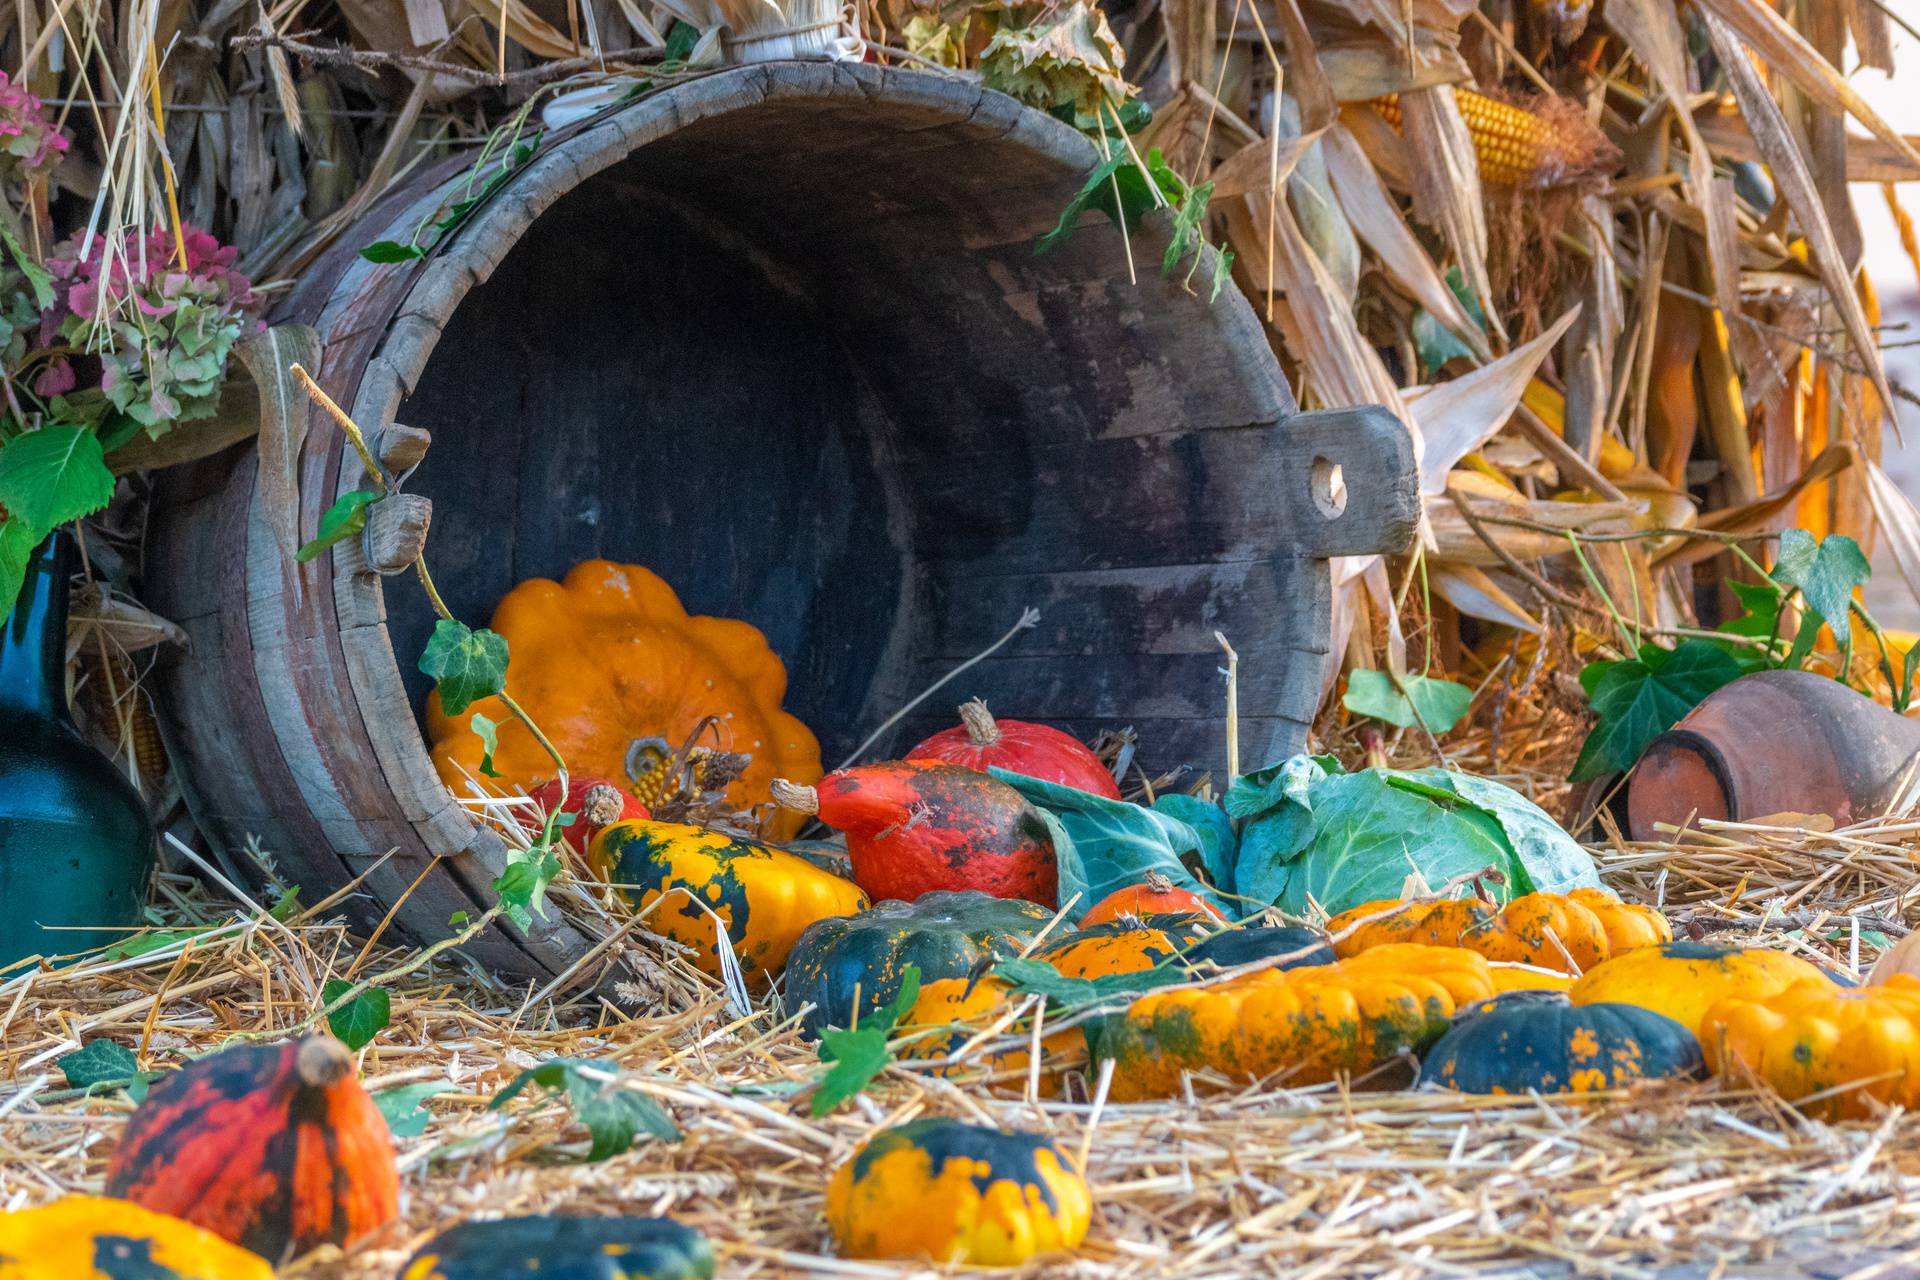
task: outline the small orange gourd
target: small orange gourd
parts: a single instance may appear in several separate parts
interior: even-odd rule
[[[1634,948],[1656,945],[1672,938],[1665,917],[1652,908],[1622,902],[1601,890],[1581,888],[1564,895],[1545,892],[1522,895],[1500,909],[1471,898],[1407,904],[1396,911],[1392,900],[1365,903],[1329,920],[1328,931],[1334,934],[1386,910],[1392,914],[1363,924],[1335,944],[1336,953],[1344,958],[1387,943],[1405,942],[1468,948],[1494,961],[1540,966],[1567,972],[1585,970]]]
[[[1821,979],[1805,981],[1757,998],[1728,997],[1712,1005],[1701,1023],[1700,1038],[1709,1067],[1728,1076],[1753,1075],[1812,1114],[1829,1119],[1871,1117],[1884,1105],[1920,1107],[1920,979],[1897,973],[1881,984],[1847,989]]]
[[[629,750],[637,741],[654,738],[680,744],[712,716],[711,746],[752,757],[726,795],[739,810],[765,803],[775,776],[810,784],[821,776],[818,742],[804,724],[780,708],[788,685],[785,668],[759,631],[744,621],[687,614],[671,586],[642,566],[591,559],[576,566],[561,583],[539,577],[517,584],[496,607],[490,626],[509,644],[508,690],[580,775],[625,779]],[[497,698],[482,699],[456,718],[442,713],[437,695],[428,698],[428,731],[436,769],[451,788],[464,795],[468,777],[479,778],[483,745],[468,723],[475,712],[501,722],[493,764],[508,784],[530,789],[553,773],[552,760]],[[775,839],[790,836],[800,825],[797,815],[775,815],[768,828]]]

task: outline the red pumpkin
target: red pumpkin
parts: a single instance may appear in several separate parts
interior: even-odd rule
[[[375,1104],[354,1076],[352,1056],[336,1039],[314,1036],[276,1046],[240,1046],[202,1058],[159,1081],[130,1118],[108,1168],[107,1194],[186,1220],[273,1261],[328,1243],[345,1245],[392,1220],[398,1212],[398,1182],[389,1130]]]
[[[855,882],[874,900],[913,901],[927,892],[975,890],[997,897],[1028,900],[1050,906],[1057,900],[1057,878],[1053,844],[1040,817],[1013,788],[984,774],[953,765],[919,761],[893,761],[835,771],[810,788],[776,779],[772,795],[785,808],[816,815],[828,826],[845,833]]]
[[[963,725],[934,734],[905,754],[907,759],[946,762],[984,773],[992,766],[1118,800],[1122,797],[1113,776],[1089,748],[1069,734],[1045,725],[1017,720],[996,721],[983,700],[974,699],[957,708]]]
[[[557,811],[575,815],[574,823],[559,828],[563,840],[577,852],[584,853],[600,830],[616,822],[632,820],[648,821],[652,816],[647,806],[618,785],[605,779],[592,777],[571,777],[563,794],[559,779],[550,779],[535,786],[529,795],[539,806],[542,817]]]
[[[1080,927],[1111,922],[1126,917],[1141,919],[1154,915],[1204,915],[1224,923],[1224,917],[1198,893],[1176,887],[1165,875],[1150,872],[1142,883],[1122,887],[1099,901],[1080,918]]]

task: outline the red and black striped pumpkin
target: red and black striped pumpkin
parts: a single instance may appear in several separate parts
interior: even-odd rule
[[[203,1058],[160,1080],[132,1116],[108,1168],[107,1193],[186,1220],[274,1261],[328,1243],[345,1245],[392,1220],[398,1213],[398,1185],[390,1134],[374,1102],[354,1077],[351,1054],[336,1039],[314,1036],[276,1046],[240,1046]]]

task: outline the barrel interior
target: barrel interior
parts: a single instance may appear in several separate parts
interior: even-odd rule
[[[1245,508],[1228,447],[1198,448],[1194,432],[1272,422],[1292,408],[1265,351],[1234,350],[1192,322],[1207,300],[1177,287],[1130,289],[1123,241],[1105,224],[1089,224],[1059,250],[1037,257],[1033,236],[1054,224],[1080,180],[1052,159],[932,112],[778,100],[686,124],[560,195],[455,309],[398,420],[433,430],[438,443],[408,487],[435,500],[430,553],[441,588],[457,614],[481,620],[513,583],[598,556],[647,564],[676,588],[690,611],[743,618],[762,630],[790,670],[788,706],[820,734],[825,759],[837,760],[916,691],[1005,632],[1030,605],[1044,622],[932,700],[897,732],[921,733],[965,696],[984,695],[1001,713],[1061,722],[1084,733],[1131,723],[1170,760],[1192,760],[1219,741],[1219,651],[1205,623],[1228,601],[1286,606],[1299,561],[1257,562],[1225,551],[1218,522]],[[387,593],[396,653],[418,653],[433,622],[416,591]],[[1159,248],[1135,245],[1143,279],[1157,271]],[[408,672],[417,707],[427,682]]]

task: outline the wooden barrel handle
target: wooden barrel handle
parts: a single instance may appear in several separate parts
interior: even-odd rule
[[[1289,501],[1305,504],[1310,518],[1295,522],[1309,555],[1321,557],[1399,553],[1410,546],[1417,532],[1421,507],[1411,432],[1399,419],[1378,405],[1305,412],[1283,424],[1287,445]]]

